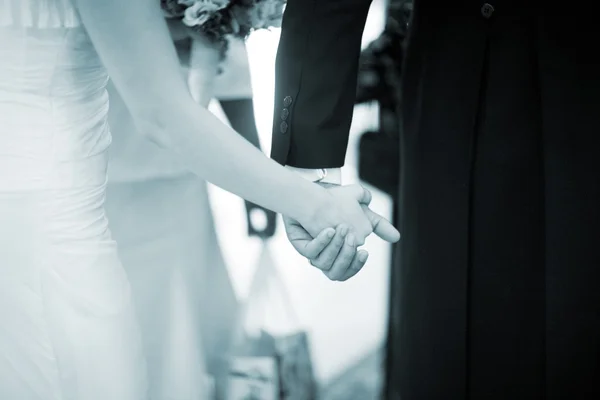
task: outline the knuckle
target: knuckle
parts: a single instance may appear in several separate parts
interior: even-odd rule
[[[353,250],[349,248],[345,248],[339,255],[335,261],[334,264],[337,269],[341,269],[345,270],[348,269],[353,259]]]
[[[349,246],[344,249],[344,250],[340,255],[338,258],[341,263],[346,266],[350,265],[352,262],[354,258],[356,252],[354,246]]]
[[[347,280],[355,274],[349,269],[348,269],[339,277],[338,281],[345,281]]]
[[[354,276],[360,272],[362,268],[362,266],[355,266],[349,269],[350,272],[349,275],[350,277]]]
[[[357,237],[356,237],[355,241],[355,245],[358,247],[363,246],[365,243],[365,236],[361,235]]]
[[[315,261],[314,262],[313,266],[319,269],[324,271],[328,271],[330,268],[329,269],[330,264],[329,264],[323,260],[320,259]]]
[[[305,250],[304,253],[301,253],[302,256],[310,260],[315,259],[318,255],[317,251],[312,249],[310,250]]]
[[[345,272],[346,271],[341,271],[338,269],[330,269],[328,277],[333,281],[339,281],[343,276]]]
[[[342,281],[346,281],[353,277],[356,273],[357,272],[349,272],[341,279],[339,280]]]
[[[327,267],[327,269],[331,269],[330,268],[333,264],[335,260],[335,259],[333,256],[329,255],[325,256],[320,260],[320,265],[323,267]]]
[[[326,246],[324,244],[320,243],[312,243],[310,247],[310,256],[305,256],[313,259],[317,259],[324,250]]]
[[[341,246],[344,242],[344,238],[341,234],[337,234],[339,235],[336,235],[332,243],[335,246]]]
[[[329,253],[333,253],[337,254],[339,251],[344,242],[344,238],[337,238],[337,237],[323,250]]]
[[[334,274],[329,271],[323,271],[326,276],[329,280],[333,281],[337,280],[335,278],[335,274]]]

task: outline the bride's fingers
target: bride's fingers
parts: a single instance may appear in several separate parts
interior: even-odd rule
[[[332,228],[328,228],[320,232],[318,236],[311,240],[306,240],[301,243],[298,243],[300,248],[295,246],[297,251],[302,255],[310,260],[317,259],[324,250],[331,242],[335,235],[336,230]]]
[[[378,214],[374,212],[369,208],[363,204],[362,208],[372,225],[373,231],[377,236],[386,241],[392,243],[398,242],[400,239],[400,232],[387,220]]]

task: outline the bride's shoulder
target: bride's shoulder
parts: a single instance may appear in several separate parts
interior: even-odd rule
[[[72,28],[80,26],[81,22],[76,8],[71,0],[0,0],[0,26],[18,26],[30,28]]]

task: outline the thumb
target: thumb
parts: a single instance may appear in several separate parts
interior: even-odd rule
[[[353,185],[345,186],[345,187],[350,193],[359,203],[364,204],[368,206],[372,199],[372,195],[370,191],[361,185],[357,184]]]
[[[387,220],[364,205],[362,205],[363,210],[371,223],[373,229],[373,233],[382,239],[386,241],[391,243],[395,243],[399,241],[401,236],[399,231]]]

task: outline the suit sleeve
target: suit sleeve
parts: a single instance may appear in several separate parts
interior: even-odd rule
[[[322,168],[338,168],[343,167],[356,94],[358,66],[362,36],[371,0],[288,0],[283,19],[281,36],[276,61],[276,72],[273,133],[271,157],[279,163],[294,167],[311,169]]]

